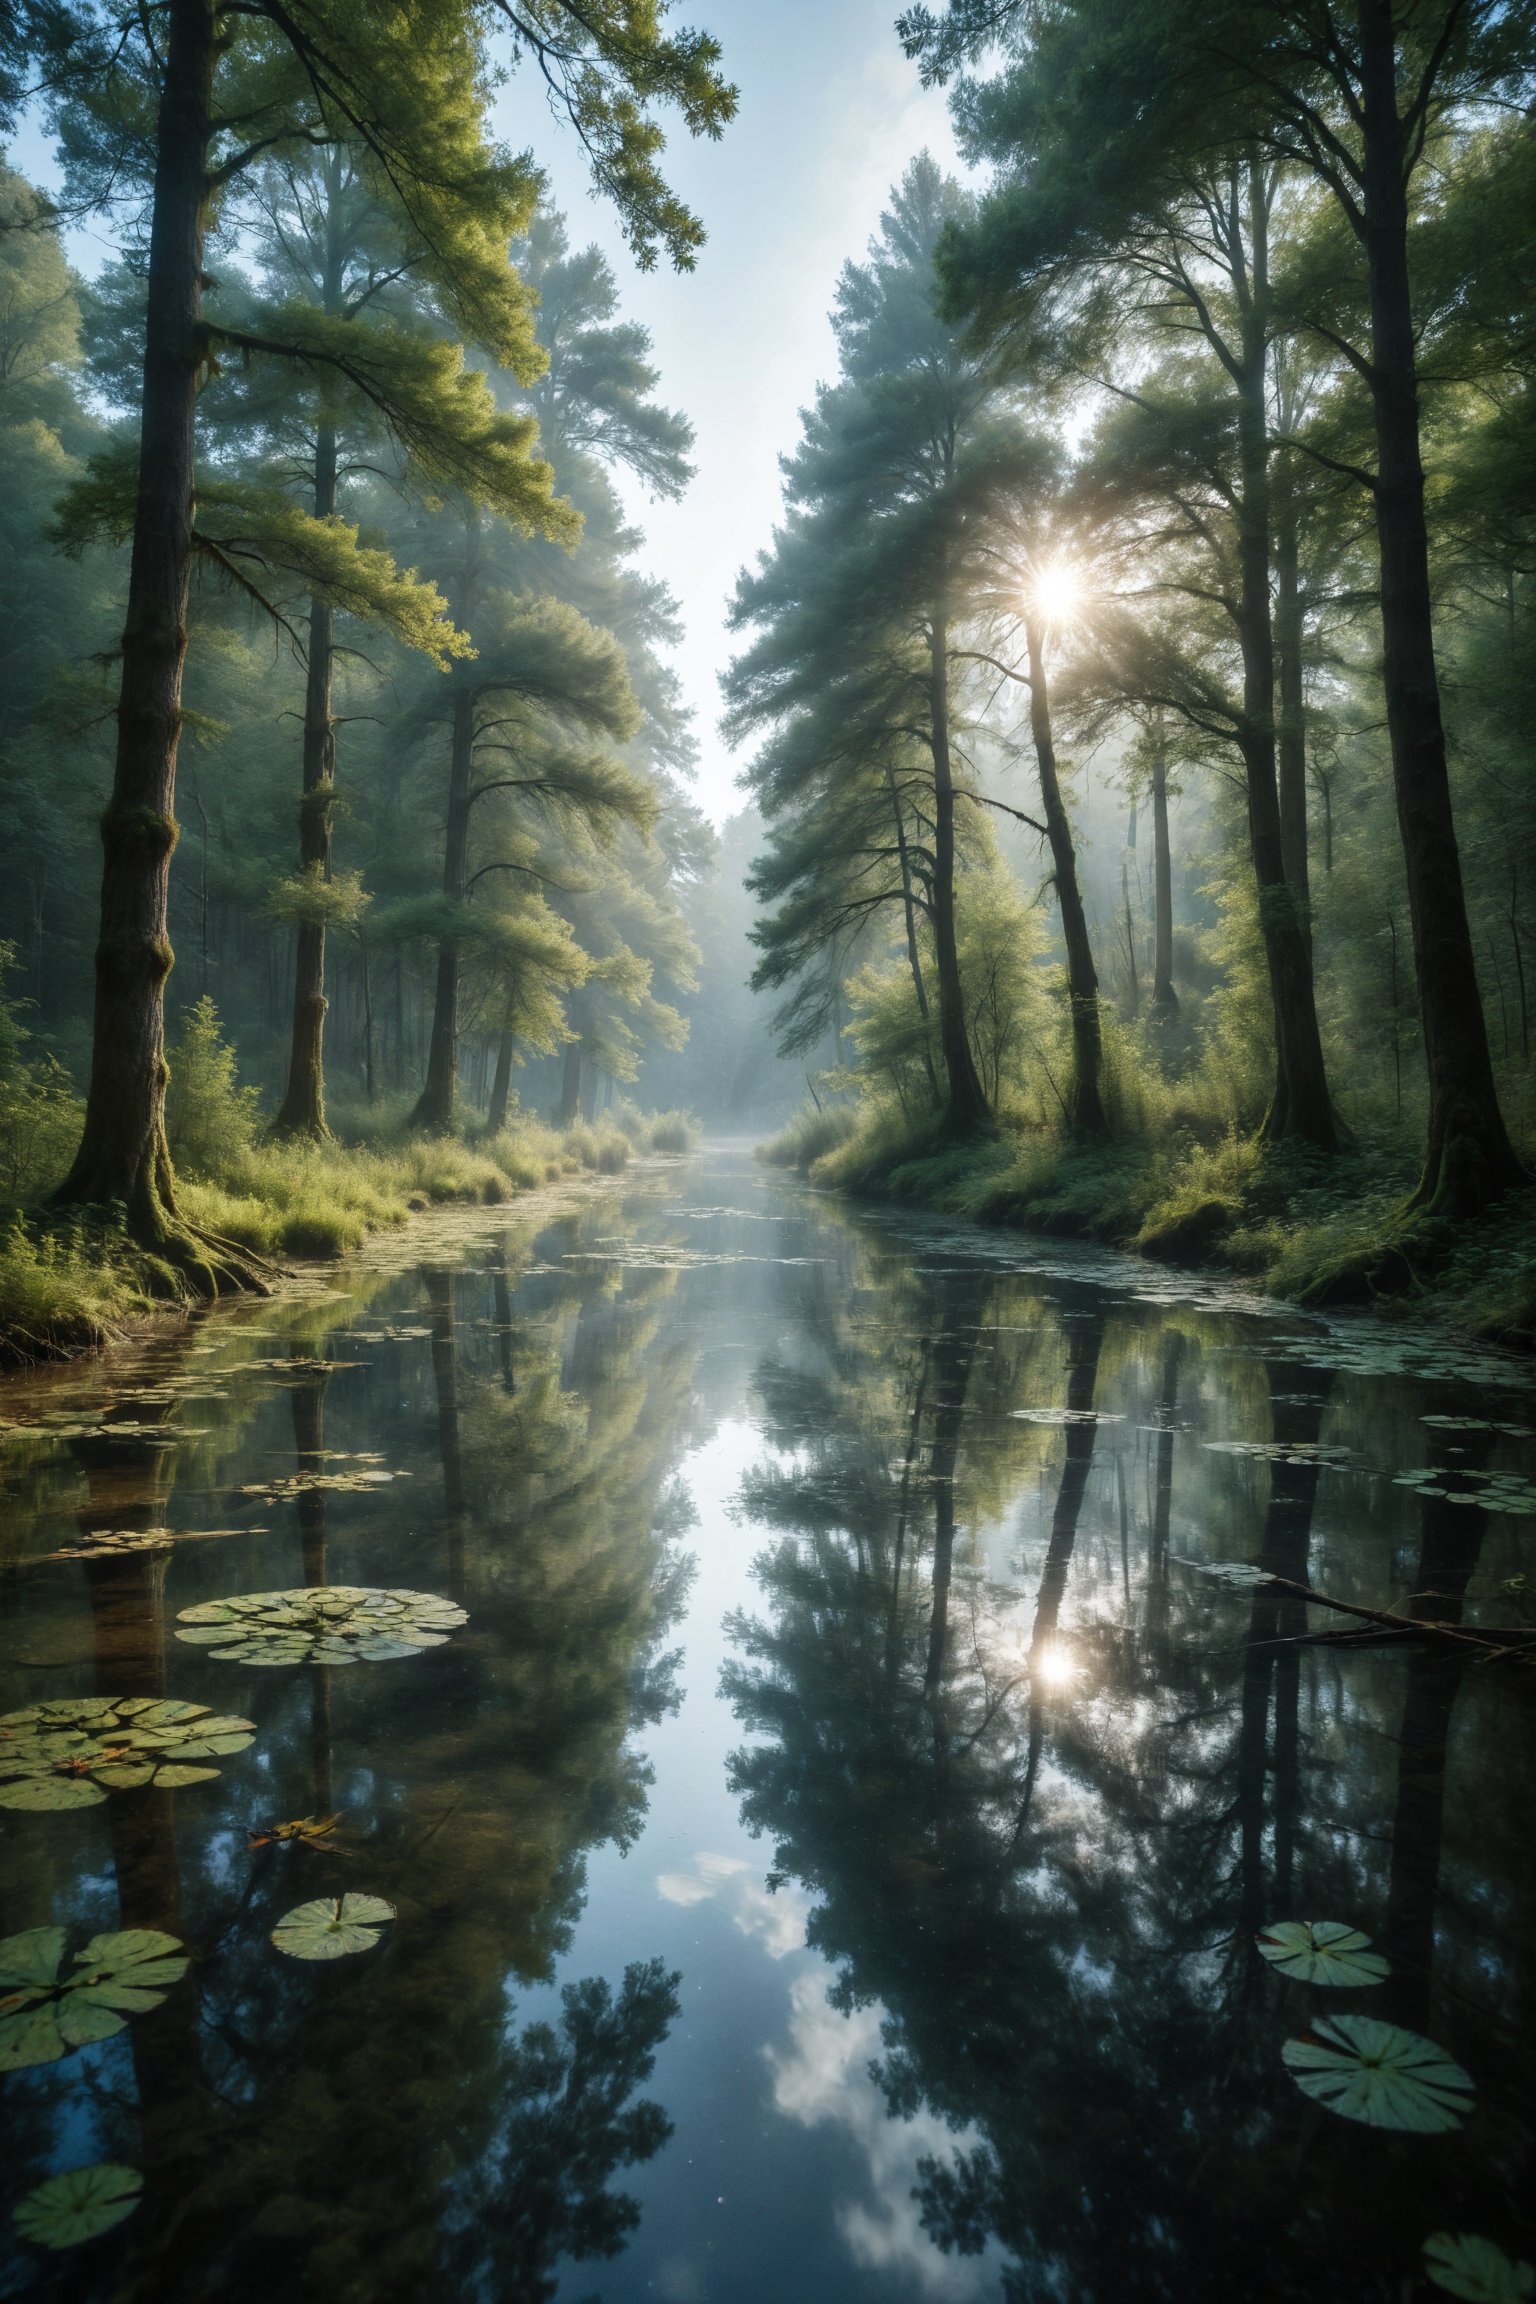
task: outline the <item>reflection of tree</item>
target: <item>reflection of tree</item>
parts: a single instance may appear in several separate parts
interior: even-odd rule
[[[965,1352],[936,1278],[918,1304],[905,1297],[898,1345],[808,1295],[815,1324],[781,1347],[760,1381],[786,1455],[748,1477],[742,1502],[779,1535],[757,1566],[765,1613],[736,1621],[724,1686],[752,1739],[730,1762],[746,1823],[773,1839],[773,1879],[796,1878],[814,1895],[809,1939],[837,1967],[836,2003],[884,2008],[881,2080],[893,2117],[925,2111],[965,2137],[953,2157],[925,2164],[918,2193],[926,2228],[945,2249],[1005,2248],[1004,2292],[1018,2299],[1387,2297],[1399,2277],[1402,2231],[1509,2212],[1507,2172],[1452,2144],[1430,2166],[1362,2131],[1328,2134],[1328,2182],[1296,2181],[1317,2117],[1282,2077],[1277,2047],[1306,2005],[1255,1958],[1249,1928],[1275,1916],[1353,1917],[1382,1938],[1387,1864],[1371,1828],[1390,1806],[1400,1757],[1393,1897],[1429,1852],[1445,1743],[1408,1667],[1409,1750],[1400,1755],[1382,1733],[1395,1714],[1398,1659],[1305,1648],[1306,1611],[1266,1594],[1251,1608],[1169,1565],[1176,1519],[1225,1553],[1304,1579],[1314,1543],[1318,1442],[1331,1383],[1251,1359],[1191,1366],[1192,1321],[1146,1346],[1104,1303],[1058,1325],[1040,1299],[1002,1284],[988,1319],[1030,1330],[1029,1386],[1015,1369],[1012,1400],[1042,1407],[1037,1374],[1058,1350],[1056,1400],[1081,1411],[1146,1403],[1154,1418],[1143,1573],[1114,1578],[1123,1625],[1104,1620],[1106,1547],[1119,1479],[1096,1522],[1099,1458],[1135,1434],[1079,1422],[1049,1436],[1061,1471],[1039,1500],[1039,1587],[1015,1610],[976,1582],[960,1639],[948,1555],[1011,1489],[1021,1521],[1033,1519],[1031,1483],[995,1355],[974,1360],[953,1483],[929,1483],[913,1433],[937,1434],[936,1371]],[[1219,1379],[1238,1434],[1271,1438],[1302,1461],[1261,1465],[1174,1444],[1175,1407]],[[1033,1669],[1056,1640],[1079,1675],[1046,1691]],[[1425,1554],[1419,1585],[1449,1590]],[[1257,2261],[1255,2234],[1280,2236]]]
[[[573,1988],[559,2027],[508,2028],[517,1986],[550,1977],[582,1907],[587,1851],[607,1839],[627,1845],[644,1819],[649,1772],[635,1732],[677,1700],[665,1637],[688,1588],[679,1503],[664,1483],[692,1374],[692,1355],[668,1330],[669,1294],[650,1285],[616,1291],[568,1274],[517,1345],[518,1386],[505,1386],[504,1337],[475,1311],[494,1304],[494,1279],[427,1288],[443,1468],[461,1480],[458,1563],[469,1628],[425,1664],[360,1665],[339,1682],[334,1763],[349,1852],[338,1870],[301,1849],[260,1851],[238,1930],[216,1930],[205,2028],[218,2117],[207,2124],[198,2183],[173,2255],[146,2268],[145,2299],[200,2301],[210,2264],[231,2304],[289,2288],[301,2261],[303,2296],[381,2300],[444,2292],[545,2295],[561,2253],[603,2254],[621,2246],[635,2211],[612,2179],[661,2148],[669,2129],[659,2108],[632,2102],[675,2009],[675,1979],[642,1965],[614,1992],[595,1978]],[[298,1962],[230,1957],[230,1947],[303,1898],[352,1886],[388,1895],[401,1917],[386,1951],[318,1973]],[[274,1774],[303,1754],[310,1676],[262,1739]],[[321,1464],[317,1387],[293,1396],[301,1470]],[[201,1889],[227,1915],[229,1891],[211,1878]]]
[[[1445,1818],[1446,1775],[1452,1718],[1466,1669],[1465,1660],[1427,1647],[1411,1653],[1406,1661],[1392,1838],[1392,1855],[1384,1946],[1394,1963],[1389,1997],[1395,2019],[1415,2030],[1428,2027]],[[1459,1623],[1484,1539],[1486,1514],[1435,1495],[1423,1498],[1419,1562],[1407,1612],[1447,1623]],[[1462,1434],[1456,1444],[1459,1464],[1482,1469],[1490,1452],[1487,1438],[1470,1447],[1471,1435]],[[1441,1441],[1433,1452],[1438,1467],[1448,1468],[1448,1447]]]
[[[591,1977],[563,1988],[560,2027],[535,2022],[507,2041],[497,2076],[498,2131],[478,2170],[468,2208],[470,2223],[450,2251],[459,2294],[490,2281],[490,2292],[521,2304],[541,2304],[556,2293],[555,2267],[561,2256],[581,2261],[617,2256],[641,2218],[637,2202],[609,2186],[617,2171],[651,2160],[671,2135],[672,2123],[654,2100],[631,2100],[653,2070],[656,2052],[678,2013],[679,1975],[655,1960],[627,1968],[616,2001],[606,1981]]]

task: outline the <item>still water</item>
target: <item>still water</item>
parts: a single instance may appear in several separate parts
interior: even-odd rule
[[[1520,1364],[1366,1321],[1327,1323],[1103,1255],[837,1204],[763,1178],[743,1146],[506,1208],[427,1217],[349,1265],[78,1368],[0,1387],[5,1582],[0,1712],[89,1698],[202,1703],[255,1729],[171,1790],[109,1755],[110,1789],[57,1758],[38,1777],[79,1804],[0,1810],[0,1936],[66,1928],[65,1971],[93,1932],[165,1930],[191,1963],[119,2029],[0,2080],[0,2295],[130,2299],[592,2299],[700,2304],[956,2304],[969,2299],[1428,2299],[1423,2240],[1449,2230],[1533,2257],[1533,1672],[1453,1646],[1306,1640],[1360,1622],[1202,1575],[1195,1562],[1255,1562],[1346,1601],[1482,1625],[1521,1622],[1536,1506],[1536,1403]],[[1302,2095],[1281,2050],[1320,2018],[1352,2013],[1410,2028],[1450,2053],[1475,2090],[1448,2134],[1384,2133]],[[437,1595],[447,1629],[349,1660],[346,1633],[321,1634],[318,1663],[182,1613],[241,1594],[333,1586]],[[61,2254],[20,2239],[10,2213],[50,2173],[104,2160],[143,2171],[140,2204],[110,2234]],[[1286,1919],[1351,1922],[1391,1964],[1384,1981],[1325,1990],[1265,1963],[1255,1932]],[[386,1899],[397,1917],[337,1959],[285,1957],[270,1931],[296,1905],[353,1894]],[[272,1828],[338,1818],[310,1842]]]

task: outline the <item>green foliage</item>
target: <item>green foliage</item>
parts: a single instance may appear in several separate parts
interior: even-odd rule
[[[215,1004],[205,995],[186,1016],[179,1035],[168,1052],[170,1079],[166,1105],[166,1125],[172,1156],[191,1178],[208,1178],[229,1170],[252,1143],[259,1123],[257,1090],[239,1085],[237,1052],[225,1041]]]

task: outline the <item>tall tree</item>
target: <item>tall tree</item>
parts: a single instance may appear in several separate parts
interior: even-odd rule
[[[608,0],[579,8],[554,0],[472,10],[461,0],[288,5],[175,0],[123,19],[103,0],[8,13],[2,66],[12,82],[31,58],[74,120],[75,196],[106,206],[122,180],[125,148],[140,159],[149,208],[141,439],[112,800],[103,819],[104,869],[92,1073],[80,1152],[61,1192],[65,1203],[117,1203],[168,1284],[210,1293],[253,1278],[249,1262],[221,1242],[201,1238],[179,1212],[164,1126],[163,993],[172,958],[165,930],[189,580],[194,546],[195,422],[198,391],[218,342],[202,311],[209,223],[232,182],[264,155],[346,137],[366,151],[377,187],[430,246],[435,276],[467,330],[514,367],[536,368],[524,307],[497,321],[507,241],[528,222],[533,171],[490,151],[482,130],[486,30],[499,21],[517,53],[533,53],[585,141],[643,262],[665,243],[679,263],[691,261],[701,229],[660,178],[654,103],[675,101],[692,131],[716,135],[734,108],[734,92],[719,78],[717,44],[697,33],[664,38],[654,15]],[[529,459],[530,495],[549,488]]]
[[[1206,150],[1242,146],[1306,173],[1335,203],[1355,248],[1367,326],[1359,337],[1327,331],[1371,396],[1376,445],[1375,468],[1353,468],[1372,498],[1377,530],[1385,696],[1397,812],[1408,883],[1429,1089],[1428,1146],[1414,1205],[1441,1216],[1471,1213],[1524,1178],[1499,1109],[1479,990],[1452,803],[1436,659],[1423,462],[1412,259],[1421,203],[1414,185],[1425,156],[1460,110],[1505,92],[1528,92],[1536,66],[1536,20],[1529,6],[1479,0],[1209,0],[1175,17],[1149,0],[1126,7],[1103,0],[950,0],[942,15],[918,5],[900,20],[906,47],[936,79],[962,67],[1002,35],[1017,46],[1017,62],[1000,83],[966,86],[961,111],[977,125],[994,118],[999,86],[1052,92],[1047,176],[1062,214],[1093,181],[1096,157],[1108,152],[1119,189],[1111,230],[1133,227],[1148,213],[1137,185],[1158,191],[1167,170]]]
[[[785,825],[758,885],[786,899],[764,929],[764,980],[788,976],[883,906],[921,914],[931,935],[946,1131],[963,1137],[991,1120],[968,1035],[955,914],[967,808],[981,803],[965,759],[964,734],[974,680],[974,627],[989,623],[1012,505],[1001,484],[1019,460],[1015,426],[996,373],[965,350],[934,309],[933,254],[945,226],[965,212],[965,196],[923,155],[896,190],[866,265],[845,267],[834,318],[842,368],[839,383],[822,389],[798,450],[785,464],[789,517],[757,572],[739,580],[732,620],[760,633],[738,658],[726,682],[732,735],[772,731],[753,777],[764,815]],[[837,901],[817,920],[829,872],[841,882]]]

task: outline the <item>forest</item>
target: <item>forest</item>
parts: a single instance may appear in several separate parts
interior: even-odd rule
[[[750,777],[771,836],[755,871],[759,983],[783,990],[778,1029],[792,1049],[834,1037],[857,1086],[811,1105],[770,1150],[823,1181],[896,1190],[1005,1221],[1134,1242],[1155,1256],[1218,1256],[1312,1302],[1362,1301],[1436,1284],[1501,1333],[1529,1332],[1531,1095],[1532,251],[1531,20],[1521,9],[1383,8],[1201,8],[1196,31],[1159,8],[954,5],[901,19],[907,52],[952,90],[959,143],[980,190],[919,158],[897,186],[867,258],[845,268],[833,317],[839,360],[785,465],[786,521],[733,604],[747,639],[728,676],[733,728],[763,737]]]
[[[1535,1864],[1536,1440],[1536,0],[697,0],[173,0],[0,0],[0,2304],[1393,2304],[1536,2300]]]
[[[922,151],[892,180],[868,248],[847,250],[829,319],[835,364],[782,449],[782,516],[725,605],[735,651],[717,668],[739,795],[720,830],[698,803],[701,727],[677,680],[678,600],[650,570],[636,503],[673,504],[695,483],[695,444],[612,257],[571,230],[540,159],[499,134],[496,88],[525,64],[644,273],[695,266],[707,229],[665,174],[663,124],[728,142],[739,100],[716,39],[627,4],[155,9],[6,0],[3,96],[49,169],[0,175],[0,420],[5,436],[0,902],[0,1326],[14,1355],[90,1342],[145,1302],[261,1289],[284,1258],[335,1255],[409,1210],[686,1149],[704,1128],[769,1136],[764,1157],[830,1187],[1232,1267],[1315,1303],[1422,1297],[1501,1337],[1528,1336],[1536,1303],[1530,1012],[1536,824],[1530,793],[1535,21],[1527,7],[1459,0],[1200,8],[950,0],[895,27],[913,82],[944,93],[962,174]],[[87,278],[69,255],[82,218],[109,230],[111,255]]]

